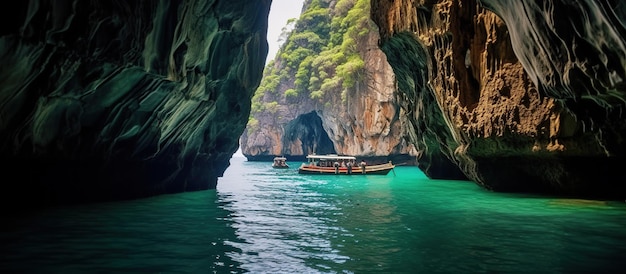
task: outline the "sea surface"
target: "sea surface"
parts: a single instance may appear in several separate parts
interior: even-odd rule
[[[270,162],[248,162],[243,158],[233,158],[230,166],[218,183],[218,189],[162,196],[137,200],[50,209],[3,226],[0,236],[0,273],[626,273],[626,202],[585,200],[489,192],[467,181],[430,180],[414,166],[399,166],[387,176],[297,175],[298,162],[289,162],[292,168],[285,170],[272,169]]]

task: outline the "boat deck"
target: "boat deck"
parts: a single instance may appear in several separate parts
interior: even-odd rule
[[[335,167],[324,167],[307,164],[303,163],[299,169],[299,174],[317,174],[340,175],[387,175],[395,166],[390,163],[381,164],[377,165],[371,165],[365,166],[365,170],[361,167],[358,166],[352,167],[351,171],[347,166]]]

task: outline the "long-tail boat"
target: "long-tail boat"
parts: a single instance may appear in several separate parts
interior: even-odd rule
[[[369,165],[364,161],[357,162],[355,156],[342,156],[333,154],[325,155],[314,155],[307,155],[307,163],[302,163],[298,170],[299,174],[318,174],[341,175],[387,175],[395,166],[390,162],[382,164]]]

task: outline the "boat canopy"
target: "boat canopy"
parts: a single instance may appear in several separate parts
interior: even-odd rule
[[[356,157],[352,156],[348,156],[330,155],[308,155],[307,158],[308,159],[330,160],[356,160]]]
[[[274,161],[284,160],[282,161],[288,160],[284,157],[276,157],[275,156]]]

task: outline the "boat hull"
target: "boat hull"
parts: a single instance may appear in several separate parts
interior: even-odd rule
[[[298,173],[301,174],[329,175],[387,175],[395,166],[389,163],[385,164],[366,166],[364,171],[361,167],[353,167],[351,171],[346,167],[341,167],[337,168],[333,167],[325,167],[315,166],[304,164],[299,168]]]

